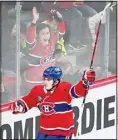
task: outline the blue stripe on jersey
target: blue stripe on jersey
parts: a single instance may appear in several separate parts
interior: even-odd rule
[[[57,112],[63,113],[67,111],[72,111],[72,109],[71,105],[70,105],[66,103],[60,103],[56,104],[56,102],[54,108],[52,108],[52,107],[48,105],[44,105],[42,106],[42,110],[45,112],[49,112],[53,110],[54,110],[56,114],[56,112],[59,113]],[[38,106],[37,104],[37,106],[39,109],[40,110],[41,109],[39,104]]]
[[[75,87],[73,86],[70,91],[71,96],[74,98],[79,98],[79,97],[76,93],[75,91]]]
[[[36,44],[35,40],[33,43],[29,43],[26,39],[26,46],[31,49],[32,48],[36,45]]]
[[[62,103],[58,104],[55,104],[54,110],[57,112],[63,112],[72,110],[72,109],[71,105],[69,105],[66,103]]]

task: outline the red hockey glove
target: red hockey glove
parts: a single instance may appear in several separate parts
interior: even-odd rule
[[[87,88],[91,85],[92,85],[92,84],[95,80],[96,73],[95,72],[93,69],[88,69],[90,70],[85,70],[84,73],[83,78],[82,76],[83,83],[86,89]]]
[[[22,106],[22,102],[21,104],[18,100],[17,102],[14,102],[10,107],[10,109],[14,115],[15,114],[24,113],[25,111],[25,109],[23,105]]]

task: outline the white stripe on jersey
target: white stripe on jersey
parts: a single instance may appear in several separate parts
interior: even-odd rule
[[[61,112],[57,112],[54,114],[63,114],[68,113],[73,111],[71,110],[67,111]]]
[[[55,102],[55,104],[60,104],[65,103],[69,105],[72,105],[67,103],[67,102]]]
[[[29,109],[29,108],[25,101],[22,99],[19,100],[24,103],[24,104],[27,109],[28,111]]]
[[[72,127],[67,128],[59,127],[51,128],[47,128],[40,126],[40,128],[47,130],[54,130],[58,129],[63,130],[71,130],[69,129],[74,128],[74,125],[70,126]]]

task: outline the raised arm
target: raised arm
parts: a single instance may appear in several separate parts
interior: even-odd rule
[[[36,44],[36,24],[39,18],[39,13],[37,11],[36,7],[33,7],[32,12],[33,15],[33,19],[31,25],[27,28],[26,37],[26,43],[28,48],[33,48]]]
[[[70,90],[70,94],[72,98],[75,98],[84,97],[85,95],[86,88],[89,88],[90,84],[91,86],[95,79],[95,71],[92,69],[91,69],[89,70],[84,71],[84,74],[81,81],[80,81],[76,84],[71,87]]]
[[[63,19],[63,17],[61,13],[59,11],[55,10],[52,9],[51,12],[52,15],[56,20],[58,31],[58,36],[57,40],[56,49],[62,50],[61,51],[63,55],[66,55],[66,50],[64,44],[64,36],[66,32],[66,27],[65,23]]]

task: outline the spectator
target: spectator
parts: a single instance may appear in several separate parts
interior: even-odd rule
[[[51,32],[50,28],[48,24],[42,23],[38,24],[37,22],[39,18],[39,13],[37,13],[37,9],[34,7],[32,11],[33,13],[33,20],[31,26],[28,27],[26,36],[27,48],[28,46],[30,50],[29,55],[30,59],[29,60],[29,66],[27,70],[25,71],[24,75],[26,84],[28,88],[30,88],[35,85],[32,84],[42,84],[42,74],[44,70],[45,69],[51,65],[55,65],[55,60],[53,56],[53,54],[55,50],[56,47],[58,47],[58,33],[56,32]],[[60,24],[57,25],[60,25],[58,26],[63,25],[64,28],[63,21],[64,20],[60,20]],[[64,29],[59,32],[63,33],[65,32]],[[59,29],[61,29],[60,27]],[[35,76],[34,74],[35,72]]]
[[[67,55],[67,53],[65,47],[65,35],[66,29],[64,21],[63,24],[59,21],[63,20],[63,18],[61,14],[57,11],[55,10],[51,10],[51,18],[50,16],[49,20],[46,20],[41,23],[45,23],[48,24],[52,32],[56,32],[54,33],[58,34],[58,44],[57,48],[61,50],[61,52],[63,55]],[[58,18],[57,16],[58,14]]]
[[[20,55],[20,71],[21,77],[23,73],[26,69],[28,65],[28,60],[29,48],[26,47],[26,41],[25,43],[26,35],[26,31],[27,27],[26,24],[22,23],[20,25],[20,30],[21,28],[20,33],[20,53],[19,51]],[[14,53],[12,54],[14,55],[10,56],[15,58],[17,56],[15,54],[17,54],[12,52],[16,52],[16,41],[13,40],[16,40],[16,24],[15,24],[12,29],[11,34],[11,45],[10,43],[11,48],[10,51],[11,49],[11,54]],[[15,64],[14,60],[13,58],[10,64],[13,64],[11,63]]]
[[[3,54],[2,61],[2,67],[7,70],[16,72],[16,53],[17,47],[16,43],[17,45],[16,38],[16,23],[14,26],[13,24],[9,34],[7,36],[9,35],[9,40],[11,41],[7,42],[10,43],[6,45],[2,44],[2,56]],[[21,23],[21,32],[20,36],[21,34],[20,39],[21,39],[20,41],[21,45],[20,50],[22,52],[18,52],[21,54],[21,68],[20,66],[21,70],[20,68],[21,74],[28,65],[28,61],[26,56],[27,56],[29,49],[26,48],[25,37],[26,29],[26,25]],[[4,40],[7,39],[3,36],[2,42],[4,43],[8,41],[8,40]],[[3,33],[5,32],[4,29],[7,27],[2,27],[3,29]],[[10,19],[9,23],[11,21]],[[6,51],[5,49],[6,47]]]
[[[27,25],[26,24],[21,22],[20,25],[20,43],[21,45],[20,50],[24,55],[28,55],[29,51],[29,50],[26,46],[26,41],[25,43],[26,35]],[[15,24],[12,29],[11,34],[12,38],[12,42],[15,38],[16,40],[16,24]],[[15,44],[17,43],[15,42],[14,42]]]
[[[79,50],[85,47],[87,47],[87,46],[82,44],[80,39],[81,31],[80,32],[81,28],[82,20],[82,16],[81,12],[80,12],[76,9],[77,8],[73,6],[73,2],[63,2],[59,1],[53,2],[47,2],[43,1],[42,4],[43,8],[45,13],[47,13],[47,17],[50,17],[49,11],[52,9],[55,9],[59,11],[62,15],[66,25],[66,41],[68,45],[66,46],[70,46],[70,47],[75,50]]]

